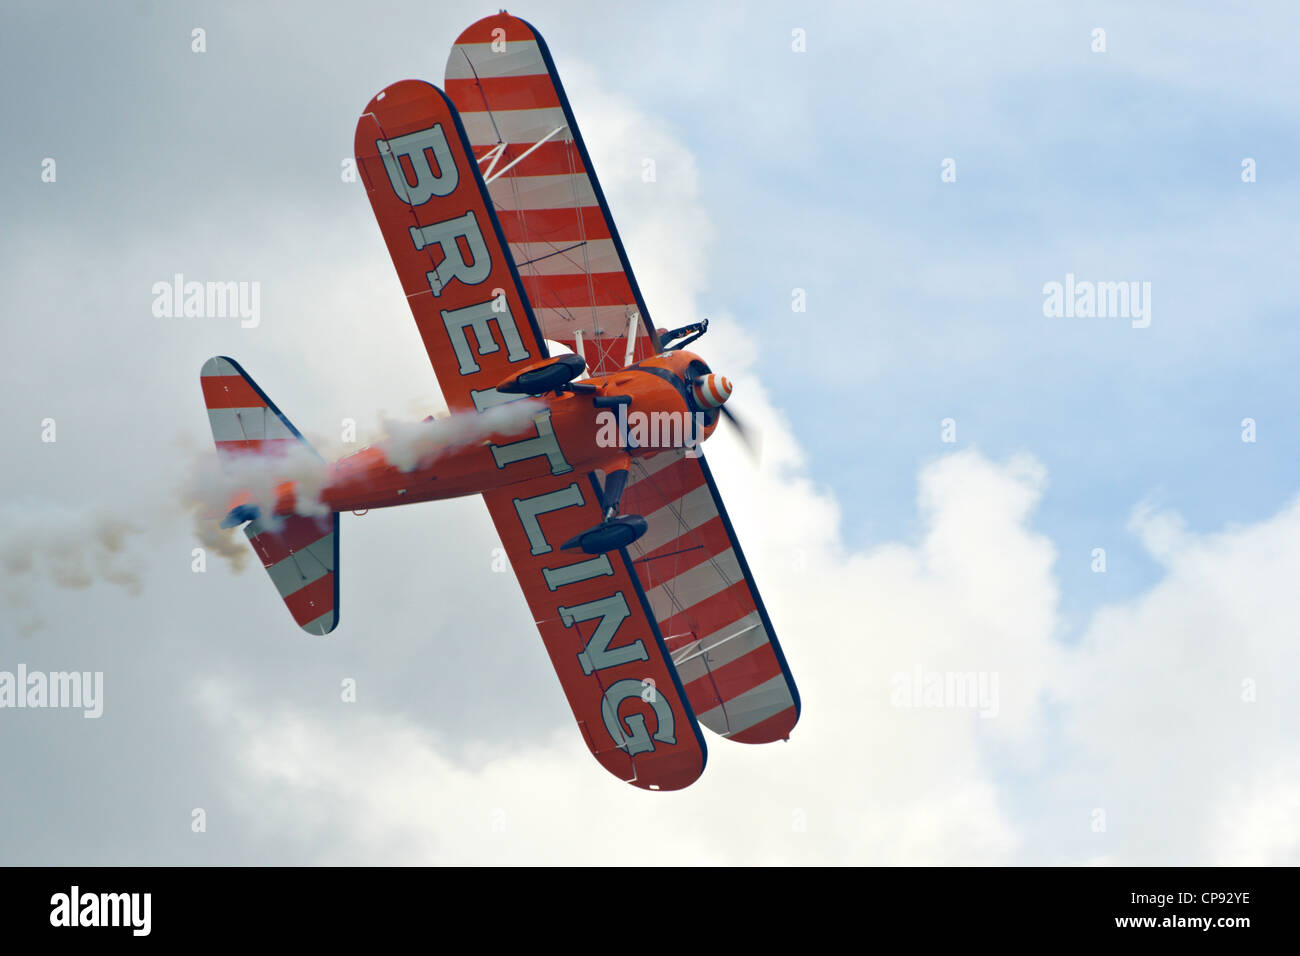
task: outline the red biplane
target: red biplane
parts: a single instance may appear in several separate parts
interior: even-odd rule
[[[717,427],[732,386],[683,346],[703,335],[707,321],[666,332],[652,324],[546,44],[529,23],[504,13],[478,21],[460,35],[448,59],[444,89],[414,79],[397,82],[373,97],[356,126],[355,155],[368,194],[450,412],[489,424],[474,443],[399,463],[381,446],[335,461],[308,508],[300,482],[279,482],[271,508],[242,497],[232,502],[223,525],[241,525],[297,623],[312,634],[327,634],[338,622],[339,513],[482,493],[583,735],[596,760],[623,780],[654,791],[684,788],[701,775],[707,752],[699,724],[732,741],[759,743],[787,739],[801,712],[798,693],[700,445]],[[215,356],[203,366],[201,380],[215,442],[224,461],[250,455],[265,462],[306,442],[234,360]],[[568,349],[551,356],[547,339]]]

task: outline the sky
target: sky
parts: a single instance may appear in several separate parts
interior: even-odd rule
[[[422,419],[442,399],[361,186],[342,176],[359,112],[382,87],[409,76],[439,83],[455,35],[496,8],[466,3],[142,3],[8,3],[1,14],[0,280],[5,288],[0,670],[103,672],[102,712],[0,708],[0,864],[1300,864],[1299,651],[1300,481],[1297,477],[1295,221],[1300,218],[1293,49],[1300,13],[1286,3],[913,3],[908,5],[628,3],[599,14],[576,2],[510,7],[546,37],[656,325],[713,320],[697,350],[735,383],[734,406],[764,429],[758,466],[720,431],[706,451],[801,693],[804,715],[788,743],[749,748],[710,735],[706,774],[682,793],[645,794],[610,777],[587,754],[512,574],[494,569],[495,530],[477,498],[343,516],[340,628],[322,640],[299,632],[250,556],[241,571],[213,550],[196,572],[191,478],[211,446],[197,373],[209,355],[233,355],[324,454],[344,453],[343,420],[373,439],[386,418]],[[260,283],[259,320],[155,316],[153,285],[185,278]],[[1068,278],[1146,288],[1150,319],[1045,315],[1046,285]],[[910,693],[934,675],[979,678],[982,702]]]

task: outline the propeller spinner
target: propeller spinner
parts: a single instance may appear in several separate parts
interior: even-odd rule
[[[728,379],[720,375],[710,373],[695,378],[693,382],[693,395],[696,405],[703,409],[720,408],[729,397],[732,391],[732,385]]]

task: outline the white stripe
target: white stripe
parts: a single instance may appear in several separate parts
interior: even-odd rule
[[[700,390],[701,396],[704,402],[712,407],[716,407],[718,403],[716,390],[713,388],[713,384],[711,376],[704,379],[700,384]]]
[[[637,556],[649,553],[699,527],[718,514],[708,485],[704,484],[662,508],[647,516],[648,529],[645,535],[634,544],[641,549]]]
[[[278,439],[297,439],[285,423],[267,407],[263,407],[234,409],[222,408],[208,408],[209,418],[214,440],[218,442],[228,441]]]
[[[681,647],[674,656],[682,662],[676,665],[682,683],[687,684],[705,675],[709,670],[719,668],[770,642],[757,611],[753,611],[736,621],[728,624],[699,642]]]
[[[234,376],[239,374],[231,363],[224,358],[219,356],[208,359],[204,364],[201,370],[201,377],[217,377]]]
[[[496,181],[488,188],[495,206],[504,211],[542,209],[572,209],[576,207],[596,206],[595,194],[589,178],[584,174],[558,174],[542,176],[506,176]]]
[[[630,470],[629,485],[645,479],[661,471],[680,460],[685,452],[679,451],[664,451],[649,457],[635,459],[634,467]]]
[[[784,674],[779,674],[774,677],[699,716],[698,721],[721,735],[734,735],[750,728],[794,704]]]
[[[622,263],[612,240],[589,240],[582,244],[576,240],[567,242],[519,242],[510,244],[510,253],[522,275],[548,275],[622,272]]]
[[[316,635],[322,636],[332,630],[337,621],[337,609],[334,609],[307,623],[301,626],[303,630]]]
[[[721,553],[647,591],[647,597],[657,620],[661,622],[674,614],[703,602],[743,579],[733,548],[728,548]],[[658,566],[670,569],[677,556],[663,556],[646,563],[652,568]],[[689,551],[680,557],[692,557],[694,553]]]
[[[581,328],[584,335],[584,344],[592,349],[588,356],[595,356],[595,348],[599,347],[603,352],[614,348],[618,345],[615,363],[622,359],[621,339],[626,325],[626,310],[633,302],[626,305],[600,306],[576,306],[565,309],[541,307],[534,303],[534,313],[546,338],[557,339],[571,338],[574,328]]]
[[[266,569],[283,600],[284,599],[328,574],[333,563],[334,536],[332,532],[303,550],[289,555]],[[318,546],[323,546],[328,559],[323,562],[319,556]]]
[[[548,76],[547,72],[536,41],[528,40],[507,40],[504,50],[494,50],[492,43],[458,43],[453,46],[446,65],[446,80],[489,77],[537,75]]]
[[[711,396],[715,407],[722,405],[728,396],[720,378],[713,375],[709,375],[706,380],[706,386]]]
[[[701,404],[707,407],[716,408],[719,403],[708,379],[695,382],[695,397]]]
[[[496,110],[491,112],[480,110],[460,113],[471,146],[493,145],[501,141],[514,145],[532,146],[558,127],[567,125],[563,111],[557,107],[548,108]],[[552,142],[572,142],[572,132],[567,129],[553,137]]]
[[[306,546],[305,551],[330,571],[335,571],[335,541],[334,532],[331,531],[319,539]]]

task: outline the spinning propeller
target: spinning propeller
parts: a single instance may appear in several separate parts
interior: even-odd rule
[[[738,436],[752,459],[757,463],[760,453],[761,440],[757,430],[749,426],[725,404],[733,391],[729,379],[711,372],[706,364],[702,362],[693,362],[687,378],[688,397],[694,411],[707,413],[713,411],[719,412],[736,430]]]

